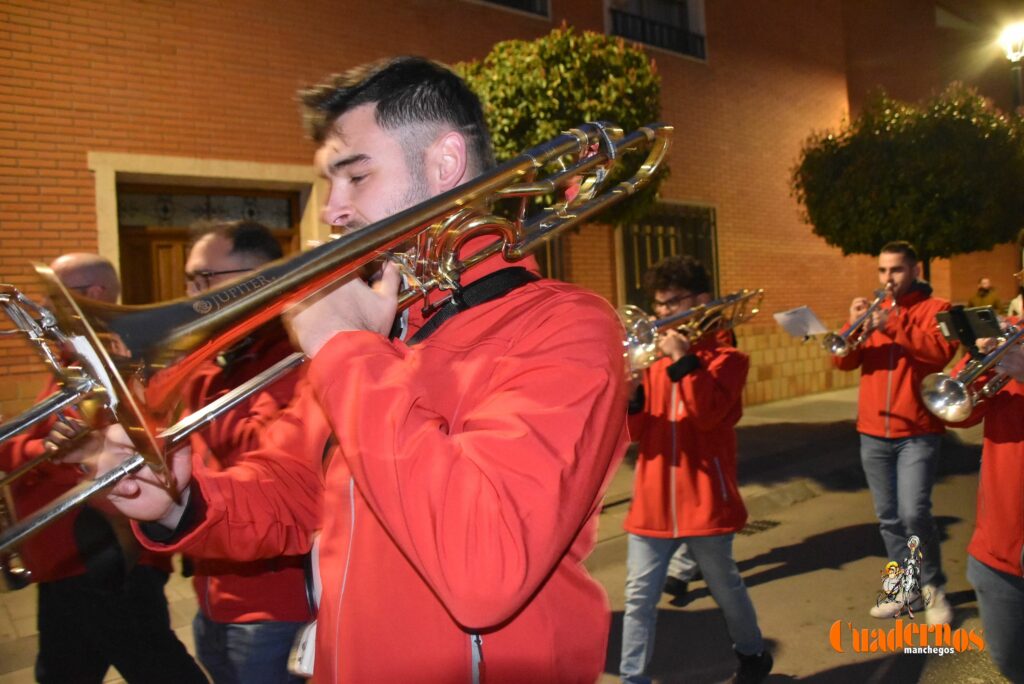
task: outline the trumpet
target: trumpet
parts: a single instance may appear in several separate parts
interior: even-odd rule
[[[947,422],[959,422],[968,418],[975,407],[982,402],[992,397],[1002,389],[1011,377],[1007,375],[997,375],[980,386],[976,386],[981,376],[999,363],[1003,356],[1021,342],[1021,338],[1024,334],[1024,326],[1015,326],[1011,325],[1003,332],[997,347],[980,359],[974,359],[967,363],[954,377],[943,373],[934,373],[925,377],[921,384],[920,391],[923,403],[934,415]]]
[[[764,295],[764,288],[755,290],[743,289],[714,301],[659,319],[653,319],[639,307],[628,305],[621,308],[619,314],[626,330],[624,353],[630,373],[636,373],[648,367],[662,356],[658,347],[659,336],[668,330],[675,329],[694,342],[707,335],[734,328],[757,314]]]
[[[55,403],[98,395],[108,412],[124,426],[138,453],[90,484],[85,482],[31,516],[0,532],[0,552],[126,475],[148,465],[172,492],[175,486],[164,456],[186,435],[259,388],[285,366],[302,362],[302,354],[295,354],[180,423],[160,431],[177,402],[181,388],[200,364],[278,315],[287,307],[341,280],[357,276],[366,265],[384,258],[394,261],[411,287],[399,299],[399,311],[437,289],[457,291],[462,272],[499,253],[506,261],[517,261],[562,230],[590,220],[607,208],[636,193],[654,178],[670,148],[672,126],[655,122],[629,133],[606,121],[575,127],[458,187],[376,223],[288,259],[279,260],[195,298],[148,306],[119,306],[82,299],[71,294],[47,267],[36,265],[52,303],[53,332],[66,340],[81,364],[88,386],[66,388],[48,405],[34,407],[10,429],[0,426],[0,440],[53,412]],[[610,173],[628,152],[643,156],[632,176],[611,186]],[[580,189],[570,200],[558,201],[528,215],[532,198],[557,196],[570,186]],[[516,203],[509,217],[490,212],[491,205],[507,199]],[[463,248],[471,239],[488,238],[473,242],[485,245],[476,251]]]
[[[822,342],[823,348],[831,354],[840,357],[844,357],[857,348],[866,340],[870,331],[867,326],[870,319],[874,313],[882,304],[893,288],[890,282],[885,287],[874,292],[875,298],[870,304],[865,312],[852,323],[847,330],[841,333],[830,333],[825,336]]]

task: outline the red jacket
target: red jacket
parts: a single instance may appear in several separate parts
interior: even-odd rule
[[[221,559],[193,559],[193,583],[201,611],[211,620],[222,623],[243,623],[268,620],[305,622],[312,619],[307,598],[303,556],[294,555],[244,562]],[[300,368],[287,374],[218,418],[192,438],[194,467],[219,471],[237,465],[245,451],[258,447],[261,433],[291,401],[304,371]],[[208,404],[290,354],[294,351],[283,328],[275,322],[254,333],[255,342],[236,346],[230,359],[221,365],[212,361],[202,366],[186,392],[188,406],[193,410]]]
[[[978,404],[967,421],[955,424],[964,427],[975,425],[984,419],[984,436],[974,534],[968,546],[968,552],[978,560],[1000,571],[1020,577],[1024,576],[1021,557],[1024,552],[1024,419],[1024,384],[1011,379],[1004,388],[993,397]],[[966,357],[957,367],[961,369],[966,362]]]
[[[943,423],[926,409],[920,399],[920,382],[929,374],[941,371],[952,359],[956,346],[941,336],[935,314],[949,309],[949,302],[931,296],[931,287],[922,282],[916,282],[910,291],[898,300],[884,327],[870,332],[864,343],[845,357],[833,357],[833,365],[842,370],[861,369],[857,430],[861,433],[882,438],[900,438],[944,432]],[[891,297],[881,304],[883,308],[892,308]]]
[[[206,555],[267,556],[307,551],[314,531],[322,524],[320,567],[324,590],[318,616],[316,680],[347,682],[470,682],[476,663],[486,682],[593,682],[603,669],[609,620],[607,597],[581,564],[594,546],[600,497],[625,448],[624,384],[621,324],[605,300],[569,285],[542,279],[450,319],[425,341],[413,347],[367,332],[340,333],[330,340],[309,367],[309,386],[264,436],[263,447],[226,474],[200,473],[195,479],[206,508],[201,523],[177,545]],[[320,457],[331,426],[341,444],[324,473]],[[467,283],[503,265],[492,259],[467,272]],[[423,323],[413,312],[412,331]]]
[[[30,569],[33,582],[51,582],[81,575],[86,571],[74,534],[75,521],[80,511],[76,509],[58,518],[43,529],[22,541],[16,550],[26,568]],[[82,474],[77,465],[46,462],[35,467],[12,484],[11,493],[17,519],[23,519],[67,492],[81,481]],[[55,416],[39,421],[35,426],[0,445],[0,471],[9,472],[43,454],[43,443],[56,421]],[[171,572],[170,556],[144,551],[135,562],[156,567],[166,572]],[[51,376],[37,400],[42,400],[57,390],[56,380]]]
[[[624,527],[629,533],[660,538],[727,534],[741,529],[746,522],[747,513],[737,486],[736,446],[735,426],[742,414],[741,397],[749,366],[748,356],[723,342],[721,336],[708,336],[695,345],[692,352],[699,365],[676,382],[670,378],[668,370],[673,364],[670,358],[661,358],[643,373],[644,409],[629,416],[630,438],[639,442],[632,503]]]

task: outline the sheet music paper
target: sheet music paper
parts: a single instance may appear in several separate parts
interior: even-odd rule
[[[773,314],[774,318],[785,331],[794,337],[805,338],[810,336],[830,332],[808,306],[801,306],[790,310]]]

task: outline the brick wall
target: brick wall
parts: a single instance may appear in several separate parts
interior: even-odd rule
[[[8,0],[0,10],[0,280],[39,294],[28,261],[47,261],[63,251],[97,249],[95,190],[85,154],[99,151],[294,164],[308,163],[313,148],[304,140],[294,100],[295,89],[355,63],[399,53],[423,54],[449,62],[483,56],[497,39],[539,37],[564,20],[584,29],[604,30],[602,4],[586,0],[552,0],[553,18],[549,20],[463,0],[377,0],[357,6],[325,0],[291,3],[256,0],[137,2],[129,0]],[[882,80],[907,88],[939,71],[932,62],[909,64],[901,56],[883,71],[866,69],[861,59],[887,43],[873,38],[877,16],[888,17],[892,3],[863,5],[832,0],[737,1],[706,3],[707,61],[651,50],[663,79],[663,119],[677,126],[670,177],[662,189],[664,200],[715,207],[721,290],[766,287],[763,320],[740,332],[741,343],[754,357],[748,401],[767,401],[837,385],[841,380],[826,372],[816,347],[786,339],[771,325],[770,313],[808,303],[825,320],[841,320],[851,299],[877,288],[872,258],[845,257],[809,232],[789,191],[789,173],[809,132],[836,127],[848,113],[849,95]],[[597,225],[569,236],[569,276],[614,301],[618,290],[614,230]],[[7,414],[28,402],[38,384],[38,362],[22,342],[0,340],[0,412]],[[931,45],[924,0],[915,0],[899,12],[920,45]],[[961,291],[948,267],[937,267],[939,292]],[[898,31],[887,32],[890,45]]]

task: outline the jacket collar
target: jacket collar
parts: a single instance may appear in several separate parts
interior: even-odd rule
[[[932,296],[933,289],[928,282],[920,280],[915,280],[912,284],[907,293],[901,296],[897,299],[896,304],[901,307],[906,307],[911,306]]]

